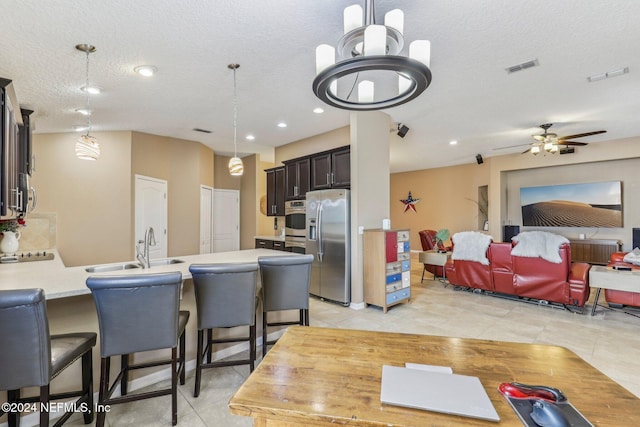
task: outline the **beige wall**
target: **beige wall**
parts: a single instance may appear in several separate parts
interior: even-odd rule
[[[489,157],[482,165],[470,164],[451,167],[430,169],[392,174],[391,179],[391,224],[393,228],[410,229],[411,250],[422,250],[420,243],[418,232],[424,229],[430,229],[437,230],[443,228],[449,229],[452,234],[460,231],[477,230],[478,217],[477,198],[478,186],[488,185],[491,159]],[[416,213],[412,210],[404,211],[405,205],[400,201],[407,198],[409,191],[414,199],[421,199],[416,205]]]
[[[212,185],[213,181],[213,151],[196,142],[135,132],[104,132],[95,134],[101,146],[101,157],[95,162],[80,160],[75,157],[74,146],[77,134],[34,134],[33,148],[37,163],[32,182],[38,193],[38,214],[52,214],[56,221],[56,246],[66,266],[71,266],[114,262],[133,259],[134,209],[134,174],[150,176],[168,181],[168,256],[199,253],[199,222],[200,184]]]
[[[275,165],[281,165],[283,161],[317,153],[339,147],[350,145],[350,126],[346,126],[335,130],[301,140],[275,148]]]
[[[418,230],[447,228],[453,233],[466,230],[477,230],[477,190],[479,186],[488,185],[489,193],[489,233],[497,242],[502,240],[502,227],[507,224],[521,226],[521,230],[532,230],[532,227],[522,228],[519,194],[520,187],[620,180],[623,188],[623,228],[554,227],[542,229],[575,239],[581,232],[594,239],[619,239],[623,244],[623,250],[632,250],[631,229],[640,226],[640,179],[637,172],[640,167],[640,136],[603,143],[593,143],[586,147],[579,147],[574,154],[537,156],[518,154],[486,158],[482,165],[470,164],[450,167],[391,174],[391,213],[392,227],[411,229],[411,249],[420,250]],[[398,200],[405,199],[409,191],[422,201],[416,205],[417,212],[403,212],[403,204]]]
[[[37,189],[38,201],[36,212],[40,214],[54,214],[56,218],[56,243],[58,251],[67,265],[80,265],[113,262],[132,258],[132,190],[130,178],[131,162],[131,132],[100,132],[94,134],[101,146],[101,157],[96,162],[77,159],[75,155],[75,141],[79,135],[75,133],[49,134],[34,134],[33,151],[36,161],[36,168],[32,178],[32,185]]]

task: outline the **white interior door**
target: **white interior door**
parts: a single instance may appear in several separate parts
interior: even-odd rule
[[[239,250],[239,225],[240,219],[239,190],[228,190],[214,189],[213,208],[213,252],[219,252],[234,251]]]
[[[156,245],[150,247],[150,259],[164,258],[167,257],[167,181],[140,175],[135,175],[135,236],[134,247],[140,240],[144,240],[145,232],[148,227],[153,227],[156,243]]]
[[[213,188],[207,186],[201,185],[200,196],[200,254],[204,254],[213,252]]]

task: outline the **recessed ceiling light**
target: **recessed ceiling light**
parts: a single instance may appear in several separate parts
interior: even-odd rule
[[[283,122],[281,122],[276,125],[281,128],[286,128],[287,126],[287,124]]]
[[[101,93],[101,89],[99,87],[89,86],[84,86],[80,88],[83,92],[87,92],[91,94],[99,94]]]
[[[150,65],[142,65],[134,68],[134,71],[142,76],[146,77],[150,77],[156,74],[157,70],[157,67]]]
[[[92,110],[84,108],[79,108],[81,109],[76,109],[75,111],[83,115],[87,116],[91,115],[92,111]]]
[[[255,136],[251,134],[247,134],[249,135],[246,135],[245,139],[248,140],[255,140]]]
[[[316,108],[314,108],[313,112],[317,114],[321,114],[325,111],[322,108],[318,107]]]
[[[457,140],[453,140],[449,142],[449,145],[457,145],[458,143],[458,141]]]

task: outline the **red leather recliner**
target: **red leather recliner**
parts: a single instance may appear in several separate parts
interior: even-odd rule
[[[608,304],[622,305],[635,306],[640,307],[640,293],[624,291],[605,289],[605,298]],[[608,266],[620,265],[630,267],[634,270],[640,270],[640,266],[625,262],[624,257],[628,252],[614,252],[611,256]]]
[[[440,244],[436,246],[435,241],[436,230],[423,230],[418,232],[419,234],[423,252],[424,251],[435,250],[440,250],[451,251],[453,247],[449,246],[445,246]],[[424,264],[424,268],[436,276],[444,277],[443,267],[437,266]]]
[[[490,244],[486,255],[489,260],[489,265],[484,265],[478,262],[472,261],[450,260],[446,265],[446,273],[450,283],[454,285],[480,289],[505,294],[582,307],[589,298],[590,290],[588,281],[589,263],[570,262],[571,256],[569,244],[560,245],[559,254],[562,260],[560,264],[551,263],[541,258],[531,258],[511,256],[511,243],[495,243]]]

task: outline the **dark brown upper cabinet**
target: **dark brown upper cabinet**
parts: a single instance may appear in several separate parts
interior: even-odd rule
[[[272,168],[265,170],[266,174],[266,185],[267,189],[266,198],[266,204],[267,216],[284,216],[285,188],[285,168],[282,166],[278,167]]]
[[[337,149],[317,154],[311,157],[311,190],[317,190],[335,188],[350,188],[350,146]]]
[[[310,166],[311,162],[309,157],[305,157],[282,162],[285,164],[285,199],[288,200],[305,199],[307,193],[310,189]]]

